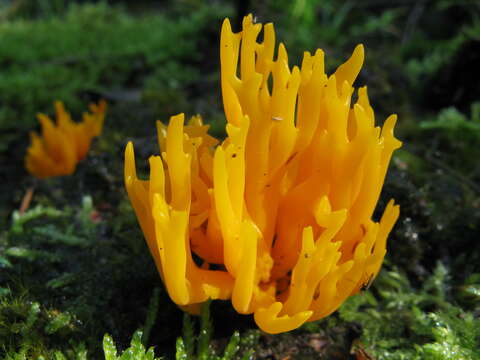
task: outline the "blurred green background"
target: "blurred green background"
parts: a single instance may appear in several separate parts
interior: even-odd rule
[[[129,348],[122,359],[154,358],[142,348],[152,346],[156,356],[187,359],[242,358],[273,359],[480,359],[480,161],[480,5],[479,1],[373,0],[358,1],[318,0],[213,1],[185,0],[137,1],[0,0],[0,235],[0,359],[115,359],[113,343],[120,351]],[[215,136],[222,137],[224,123],[219,82],[219,31],[223,19],[229,16],[238,32],[243,15],[253,13],[258,22],[274,22],[278,40],[286,44],[291,64],[300,64],[303,51],[325,50],[328,73],[346,60],[357,43],[366,45],[366,61],[355,86],[368,85],[370,98],[380,124],[391,112],[399,115],[396,134],[405,144],[394,156],[378,208],[381,212],[391,196],[401,204],[401,216],[390,237],[384,268],[372,288],[349,300],[338,313],[290,333],[271,337],[257,331],[250,317],[236,314],[227,304],[213,302],[199,329],[173,305],[163,288],[123,188],[123,148],[128,140],[134,140],[139,160],[157,152],[154,122],[178,113],[201,114]],[[24,171],[23,160],[29,140],[27,132],[38,129],[36,112],[53,113],[53,101],[59,99],[77,119],[92,101],[107,99],[109,106],[104,131],[73,176],[37,182]],[[27,213],[17,213],[28,188],[34,188],[33,200]],[[146,173],[147,161],[139,161],[140,173]]]

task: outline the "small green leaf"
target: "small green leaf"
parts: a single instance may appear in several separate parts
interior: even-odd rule
[[[33,231],[35,234],[40,235],[46,238],[49,243],[58,244],[56,243],[72,246],[88,246],[89,242],[87,239],[69,233],[70,231],[67,233],[55,227],[54,225],[49,224],[44,226],[34,228]]]
[[[14,257],[23,258],[34,259],[36,256],[35,252],[29,249],[28,249],[21,247],[9,247],[5,252],[5,254]]]
[[[60,313],[60,314],[56,316],[45,326],[45,330],[47,334],[53,334],[57,332],[59,330],[65,327],[69,326],[72,319],[72,316],[68,313]]]
[[[78,278],[78,274],[67,273],[51,280],[46,283],[46,286],[52,289],[56,289],[64,287],[72,283]]]
[[[67,360],[66,358],[60,351],[56,351],[54,355],[54,359],[57,360]]]
[[[113,340],[110,335],[106,334],[105,333],[103,340],[103,347],[105,358],[105,360],[117,360],[117,350]]]
[[[222,359],[225,360],[229,360],[233,359],[233,358],[238,351],[239,349],[240,336],[238,331],[235,331],[225,349],[224,355]]]
[[[0,268],[11,268],[12,266],[11,262],[5,257],[4,256],[0,256]]]
[[[136,359],[141,359],[144,357],[145,353],[145,349],[142,343],[142,332],[141,330],[137,330],[134,334],[131,341],[131,346],[130,348],[133,354],[133,358]]]
[[[195,339],[193,323],[190,316],[189,315],[185,313],[183,319],[183,339],[184,347],[185,351],[188,356],[188,357],[192,357],[194,355],[195,351]]]
[[[175,359],[178,360],[188,360],[189,358],[189,357],[186,351],[184,341],[183,342],[182,338],[178,338],[176,342],[176,355]]]
[[[18,211],[14,211],[12,215],[12,223],[11,232],[18,234],[24,232],[23,226],[28,222],[32,220],[43,216],[50,217],[58,217],[62,215],[62,212],[56,209],[49,207],[45,207],[38,205],[33,208],[22,214]]]
[[[0,287],[0,297],[2,297],[10,294],[11,292],[9,288]]]
[[[201,314],[200,318],[201,324],[200,335],[199,333],[198,341],[197,356],[199,360],[207,360],[211,353],[210,343],[211,339],[212,330],[213,330],[211,321],[210,316],[210,305],[211,301],[209,300],[202,304],[201,310]]]

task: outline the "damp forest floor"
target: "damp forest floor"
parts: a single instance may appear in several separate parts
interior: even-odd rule
[[[454,0],[386,3],[370,0],[361,2],[319,1],[265,1],[258,5],[244,1],[179,1],[148,2],[88,2],[48,0],[40,1],[0,1],[0,359],[360,359],[480,359],[480,148],[480,6],[474,2]],[[252,12],[260,22],[275,22],[277,37],[287,45],[291,64],[299,64],[303,50],[325,49],[328,72],[344,61],[357,43],[365,43],[366,61],[355,86],[367,84],[378,124],[391,112],[399,115],[396,133],[405,145],[394,154],[377,209],[382,212],[388,199],[395,198],[401,207],[401,215],[390,236],[384,267],[371,287],[346,301],[335,314],[286,334],[268,335],[257,330],[251,316],[238,315],[226,301],[204,305],[200,319],[187,317],[169,300],[145,243],[123,186],[123,152],[127,141],[134,141],[138,160],[156,154],[155,121],[182,112],[202,115],[216,137],[225,136],[219,81],[218,41],[222,18],[229,16],[236,25],[244,11]],[[89,102],[106,99],[109,105],[102,135],[95,141],[87,157],[72,176],[37,181],[25,171],[23,164],[30,130],[38,130],[36,112],[52,114],[54,100],[59,100],[78,118]],[[139,173],[146,175],[147,161],[138,161]]]

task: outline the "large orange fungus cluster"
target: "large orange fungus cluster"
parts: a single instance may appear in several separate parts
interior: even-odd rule
[[[380,194],[391,155],[401,144],[393,135],[396,115],[388,117],[381,128],[376,126],[365,86],[358,89],[356,103],[352,104],[353,84],[363,64],[364,54],[362,45],[356,47],[351,57],[331,75],[325,75],[323,50],[317,50],[314,55],[305,52],[301,67],[289,68],[286,49],[281,43],[276,51],[273,24],[263,26],[263,42],[256,41],[263,25],[254,23],[251,16],[246,16],[240,33],[233,33],[228,19],[223,22],[220,47],[222,96],[226,118],[226,139],[220,142],[206,133],[208,128],[197,115],[184,124],[184,114],[173,116],[167,126],[157,122],[158,139],[161,155],[150,157],[150,180],[138,180],[136,173],[133,144],[128,143],[125,154],[125,184],[150,250],[170,296],[175,303],[186,308],[210,299],[230,299],[236,312],[253,315],[259,327],[268,333],[279,333],[295,329],[307,321],[313,321],[331,314],[350,296],[356,293],[378,273],[385,255],[387,237],[399,215],[399,206],[390,201],[378,223],[371,218]]]

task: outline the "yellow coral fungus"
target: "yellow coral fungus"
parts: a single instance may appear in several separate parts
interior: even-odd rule
[[[364,58],[363,45],[357,46],[351,57],[330,76],[325,75],[323,50],[317,50],[315,54],[305,53],[301,67],[289,67],[285,47],[281,43],[274,60],[275,38],[273,24],[264,25],[263,42],[256,42],[263,25],[253,23],[251,15],[244,18],[242,32],[233,34],[228,19],[223,22],[220,45],[221,80],[227,137],[221,144],[207,134],[207,128],[199,117],[192,118],[184,127],[184,114],[172,117],[168,126],[158,123],[158,140],[162,155],[150,157],[150,181],[137,180],[132,143],[127,144],[125,156],[125,182],[127,191],[161,276],[173,301],[181,306],[196,304],[209,299],[230,299],[238,313],[253,314],[258,327],[269,333],[284,332],[333,313],[346,298],[357,292],[378,273],[386,251],[386,239],[399,215],[399,207],[390,200],[379,223],[370,219],[379,197],[392,152],[402,144],[392,135],[396,116],[390,116],[381,128],[374,126],[374,113],[370,105],[365,87],[358,89],[358,101],[352,106],[353,83],[361,68]]]
[[[90,113],[83,113],[83,122],[77,123],[72,120],[70,115],[65,109],[62,103],[57,101],[55,105],[57,124],[55,126],[50,118],[43,114],[37,114],[42,128],[42,138],[34,132],[31,133],[31,144],[27,151],[25,162],[26,168],[30,173],[39,178],[44,178],[63,175],[69,175],[73,173],[78,162],[85,158],[90,146],[92,139],[100,134],[102,129],[106,107],[106,102],[102,101],[98,104],[90,104]]]

